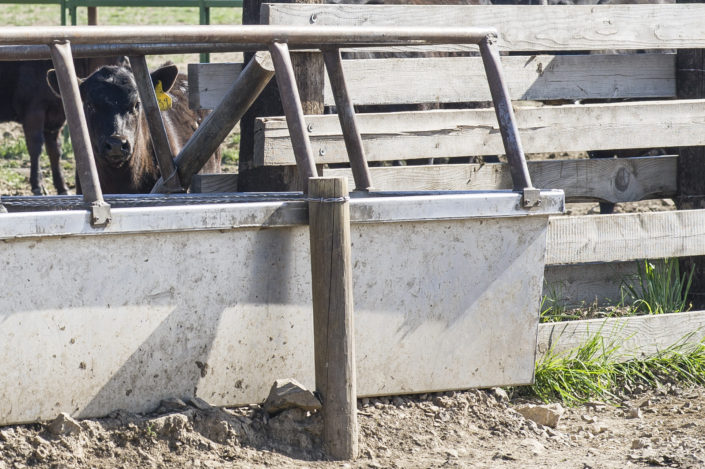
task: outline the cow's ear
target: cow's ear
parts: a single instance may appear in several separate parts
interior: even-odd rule
[[[60,89],[58,84],[58,80],[55,69],[50,69],[47,73],[46,77],[48,85],[51,90],[57,97],[61,97],[60,93]]]
[[[60,89],[58,82],[58,78],[55,69],[50,69],[47,73],[46,79],[50,89],[57,97],[61,98]],[[80,85],[86,80],[77,77],[78,84]]]
[[[162,81],[162,90],[165,92],[169,91],[174,85],[176,81],[178,74],[178,70],[177,66],[173,64],[169,64],[161,67],[151,73],[152,82],[155,87],[158,81]]]

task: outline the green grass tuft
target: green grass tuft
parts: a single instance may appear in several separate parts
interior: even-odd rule
[[[625,279],[622,286],[625,299],[630,302],[635,314],[659,314],[689,311],[692,306],[687,300],[694,272],[694,265],[689,274],[684,273],[681,275],[678,259],[664,259],[663,263],[653,263],[649,261],[644,261],[637,264],[638,270],[635,276]]]
[[[628,392],[640,386],[657,387],[667,383],[694,384],[705,385],[705,341],[690,343],[692,335],[687,335],[675,344],[652,356],[643,358],[634,358],[624,361],[618,359],[620,347],[613,341],[608,342],[598,332],[583,345],[567,353],[555,353],[552,349],[537,363],[535,373],[535,384],[531,386],[531,392],[546,402],[558,400],[569,406],[581,404],[591,400],[598,399],[610,402],[616,402],[624,391]]]

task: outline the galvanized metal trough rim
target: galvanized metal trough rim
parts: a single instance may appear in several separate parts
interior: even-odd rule
[[[147,206],[112,209],[113,221],[106,227],[92,227],[90,223],[90,213],[83,210],[53,211],[11,213],[0,215],[0,240],[6,240],[33,237],[68,236],[138,233],[229,230],[254,227],[267,228],[306,225],[308,221],[308,203],[301,194],[288,193],[283,198],[268,200],[261,194],[253,194],[250,198],[244,197],[238,203],[195,205]],[[529,211],[521,207],[522,193],[507,191],[494,191],[456,192],[430,195],[421,193],[388,193],[381,197],[352,197],[350,201],[351,223],[381,223],[415,221],[543,216],[559,214],[564,210],[564,194],[562,190],[541,191],[541,205]],[[175,198],[175,196],[161,196],[165,198]]]

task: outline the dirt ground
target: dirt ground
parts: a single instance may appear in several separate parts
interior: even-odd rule
[[[667,387],[628,397],[617,406],[597,403],[566,409],[556,428],[544,427],[524,418],[515,409],[527,402],[516,397],[509,400],[503,390],[484,390],[387,398],[364,399],[359,402],[360,456],[356,461],[336,462],[323,460],[319,439],[320,423],[318,414],[309,415],[296,408],[271,417],[257,406],[232,409],[189,405],[173,400],[153,414],[139,415],[118,411],[106,418],[64,422],[60,427],[38,424],[0,428],[0,469],[36,467],[58,469],[91,468],[228,468],[233,467],[322,468],[496,468],[511,467],[534,468],[554,467],[587,469],[592,468],[661,467],[705,468],[705,389]]]

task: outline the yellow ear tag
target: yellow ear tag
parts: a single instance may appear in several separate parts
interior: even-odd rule
[[[158,103],[159,108],[162,112],[172,108],[172,98],[168,94],[163,91],[162,83],[159,79],[155,87],[155,92]]]

